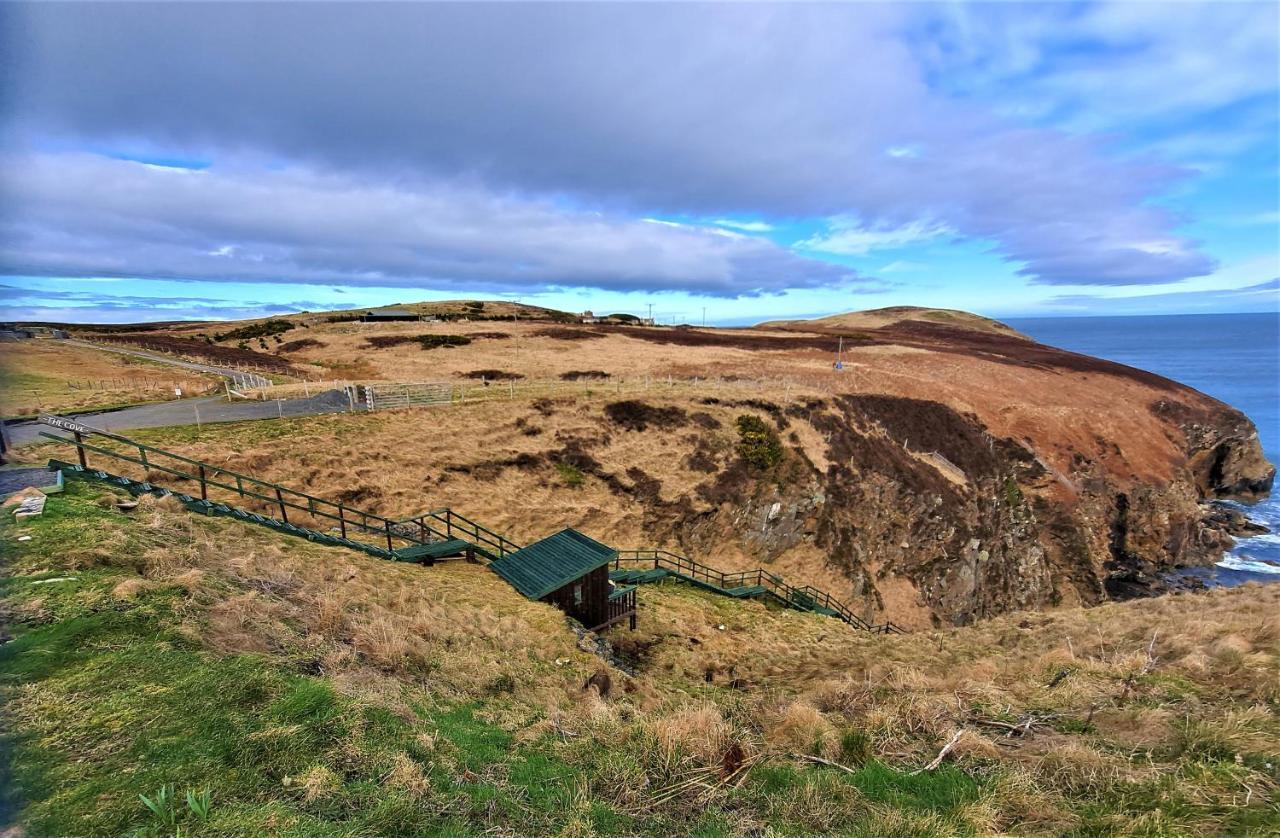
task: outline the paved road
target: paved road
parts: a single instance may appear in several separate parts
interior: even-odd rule
[[[179,359],[159,353],[128,347],[105,345],[79,339],[67,339],[67,343],[91,349],[133,356],[194,371],[215,374],[229,379],[236,388],[249,388],[267,386],[272,382],[268,379],[255,373]]]
[[[224,397],[213,397],[178,400],[95,413],[66,414],[68,418],[75,418],[94,428],[117,432],[135,429],[197,424],[307,416],[350,411],[351,406],[346,392],[334,389],[303,399],[227,402]],[[39,432],[55,430],[34,421],[9,424],[7,430],[12,445],[16,447],[42,441]],[[363,409],[358,403],[356,409]]]

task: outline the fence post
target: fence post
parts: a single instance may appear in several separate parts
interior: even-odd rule
[[[344,506],[339,502],[338,507],[341,538],[346,539],[347,535],[346,524],[344,512]]]
[[[275,492],[280,509],[282,521],[288,524],[287,511],[280,487],[276,485]]]
[[[206,475],[206,469],[204,464],[200,464],[198,468],[201,494],[201,498],[203,501],[207,501],[208,497]]]
[[[387,546],[388,552],[394,552],[390,522],[390,521],[384,519],[384,525],[386,534]]]

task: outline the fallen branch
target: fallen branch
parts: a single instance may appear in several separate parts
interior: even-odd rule
[[[966,732],[966,729],[960,728],[955,732],[951,738],[931,762],[923,768],[917,770],[911,773],[914,775],[934,770],[941,765],[946,756],[950,753]]]
[[[1061,714],[1050,714],[1039,716],[1032,714],[1021,719],[1017,722],[1013,723],[973,716],[968,717],[967,721],[972,724],[1001,729],[1007,731],[1009,736],[1024,737],[1033,732],[1035,727],[1058,717]]]

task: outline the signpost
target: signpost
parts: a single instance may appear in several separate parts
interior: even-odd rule
[[[85,451],[82,444],[84,435],[99,433],[99,430],[86,425],[75,420],[48,414],[41,414],[38,419],[42,423],[63,430],[72,432],[76,445],[79,464],[82,468],[87,468]]]

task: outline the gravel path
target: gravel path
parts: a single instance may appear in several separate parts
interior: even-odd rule
[[[308,398],[264,401],[247,401],[227,402],[224,397],[189,399],[132,407],[108,412],[68,414],[67,418],[79,419],[85,424],[98,429],[117,432],[134,429],[212,423],[308,416],[349,411],[352,407],[344,390],[330,390]],[[55,430],[35,421],[8,424],[7,428],[11,443],[15,447],[42,441],[39,432]],[[359,411],[363,407],[358,404],[354,407]]]

